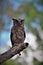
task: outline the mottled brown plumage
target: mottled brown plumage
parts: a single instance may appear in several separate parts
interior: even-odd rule
[[[10,35],[12,46],[18,46],[18,45],[23,43],[25,39],[25,35],[24,26],[24,20],[20,19],[19,20],[15,19],[11,19],[13,20],[13,27],[11,29],[11,35]]]

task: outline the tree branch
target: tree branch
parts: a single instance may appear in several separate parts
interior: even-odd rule
[[[22,43],[24,44],[19,44],[19,45],[11,48],[7,51],[4,53],[0,55],[0,64],[4,62],[17,54],[18,54],[26,48],[28,47],[28,43]]]

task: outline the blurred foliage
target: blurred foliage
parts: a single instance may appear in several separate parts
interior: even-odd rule
[[[21,63],[17,63],[13,61],[15,60],[9,60],[5,62],[0,65],[23,65]]]
[[[39,62],[38,60],[34,58],[33,62],[34,64],[35,65],[43,65],[43,62]]]
[[[39,31],[39,29],[43,30],[43,0],[11,0],[13,1],[9,0],[0,0],[0,30],[6,30],[5,27],[6,29],[5,25],[7,24],[7,27],[10,26],[12,18],[17,18],[17,19],[21,17],[22,19],[23,17],[25,21],[24,22],[28,25],[28,29],[30,33],[31,31],[35,36],[36,34],[37,40],[35,40],[39,43],[39,47],[37,48],[40,48],[42,51],[43,47],[43,41],[40,36],[39,33],[38,29]],[[15,63],[14,61],[10,60],[9,60],[2,65],[23,65],[20,63]],[[34,59],[33,63],[35,64],[33,65],[42,65],[42,63],[35,59]],[[17,8],[17,4],[19,3],[19,7]],[[27,53],[25,49],[24,53]],[[26,64],[24,61],[24,65]],[[34,24],[34,25],[31,24],[35,23]],[[15,4],[16,2],[16,6]],[[16,7],[17,9],[16,11]],[[39,6],[41,7],[38,7]],[[13,9],[13,7],[14,7],[14,8]],[[5,17],[5,18],[4,19],[4,17]],[[8,21],[8,19],[9,19],[9,20]],[[37,21],[37,19],[38,19],[38,20]],[[6,23],[7,22],[9,23]]]
[[[14,61],[13,60],[9,60],[5,62],[0,65],[14,65]]]

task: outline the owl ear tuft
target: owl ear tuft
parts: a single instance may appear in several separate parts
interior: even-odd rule
[[[13,24],[16,25],[17,25],[18,21],[18,20],[13,18],[12,21],[13,19]]]
[[[15,22],[19,21],[18,20],[13,18],[12,20]]]
[[[23,21],[24,21],[24,19],[20,20]]]
[[[24,19],[23,20],[22,18],[21,23],[24,23]]]

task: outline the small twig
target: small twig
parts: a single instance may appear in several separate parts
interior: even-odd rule
[[[24,51],[22,50],[28,47],[28,43],[22,43],[24,44],[19,44],[19,45],[11,48],[11,49],[0,55],[0,64],[4,62],[17,54],[18,54],[22,51]]]

